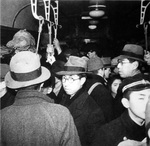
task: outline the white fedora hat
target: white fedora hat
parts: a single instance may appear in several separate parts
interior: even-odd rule
[[[6,86],[12,89],[15,89],[25,87],[36,84],[41,83],[45,81],[50,78],[51,74],[49,70],[46,68],[42,66],[41,67],[40,59],[39,55],[34,53],[30,51],[23,51],[16,54],[11,58],[10,65],[10,71],[6,74],[5,78],[6,84]]]

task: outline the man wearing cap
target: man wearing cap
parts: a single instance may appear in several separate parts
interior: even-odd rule
[[[116,119],[107,124],[106,124],[99,129],[97,133],[96,137],[93,143],[93,146],[120,146],[120,143],[125,140],[129,140],[128,139],[141,142],[146,137],[145,122],[145,114],[146,106],[148,102],[150,95],[150,82],[146,80],[139,80],[135,79],[134,81],[130,79],[130,82],[126,83],[122,89],[123,95],[122,101],[121,101],[123,105],[126,109],[122,115]]]
[[[73,117],[78,131],[82,146],[89,146],[92,142],[96,133],[98,127],[99,127],[105,123],[104,115],[103,114],[101,108],[100,108],[92,97],[88,95],[87,91],[85,90],[85,86],[87,65],[87,61],[82,58],[75,56],[70,56],[68,60],[65,64],[63,70],[58,72],[57,74],[62,76],[62,81],[63,87],[66,93],[63,98],[61,102],[61,104],[67,107],[70,111]]]
[[[108,91],[104,77],[104,71],[105,73],[104,65],[100,57],[96,57],[94,58],[90,58],[87,63],[88,72],[90,72],[90,74],[88,74],[88,77],[86,83],[86,88],[88,92],[88,94],[92,96],[92,97],[97,103],[101,108],[103,112],[106,122],[107,122],[111,121],[114,117],[113,116],[113,99],[109,91]]]
[[[119,75],[124,79],[120,85],[118,89],[114,104],[114,107],[115,117],[117,117],[121,115],[125,109],[122,105],[121,103],[122,95],[122,87],[131,79],[139,79],[137,80],[145,79],[150,80],[150,75],[145,75],[141,72],[141,68],[143,64],[145,62],[143,58],[144,52],[142,47],[138,45],[132,44],[126,44],[123,49],[121,55],[117,57],[118,59],[118,63],[117,68],[118,66]]]
[[[5,145],[10,146],[24,145],[45,146],[76,146],[80,145],[78,134],[72,117],[68,109],[62,106],[51,103],[51,99],[47,96],[41,93],[39,89],[40,89],[41,84],[50,78],[51,74],[49,70],[40,64],[40,59],[39,55],[30,51],[23,51],[19,52],[12,57],[10,63],[10,71],[6,74],[5,78],[6,86],[12,89],[18,90],[15,98],[15,102],[12,105],[1,110],[1,125],[0,129],[1,133],[0,142],[1,146]]]
[[[118,146],[149,146],[150,144],[150,97],[146,107],[145,114],[145,120],[146,132],[147,138],[146,138],[141,142],[133,140],[126,140],[120,143]]]

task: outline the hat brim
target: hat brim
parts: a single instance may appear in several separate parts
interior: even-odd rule
[[[43,67],[41,67],[41,73],[42,71],[41,75],[37,78],[29,81],[15,81],[11,76],[10,72],[7,73],[5,77],[6,85],[8,88],[15,89],[26,87],[32,85],[33,85],[44,82],[45,81],[50,78],[51,74],[49,70],[47,68]]]
[[[110,65],[108,66],[104,66],[104,68],[114,68],[116,66],[114,65]]]
[[[75,71],[62,71],[55,73],[58,75],[71,75],[78,74],[89,73],[87,72],[81,72],[77,71],[79,72]]]
[[[136,60],[141,62],[146,63],[145,61],[139,58],[128,56],[124,55],[120,55],[119,57],[118,55],[118,59],[123,59],[127,58]]]

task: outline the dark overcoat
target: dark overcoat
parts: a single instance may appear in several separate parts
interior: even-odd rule
[[[92,146],[116,146],[121,142],[126,139],[128,139],[138,141],[142,141],[146,136],[146,134],[145,125],[141,126],[137,125],[133,120],[132,121],[128,114],[128,111],[125,111],[120,117],[112,121],[111,122],[104,125],[97,131],[97,134],[93,143]]]
[[[126,85],[130,83],[131,83],[131,81],[143,80],[144,79],[150,81],[150,76],[149,74],[147,75],[140,73],[135,75],[134,76],[125,78],[119,86],[118,91],[117,89],[117,94],[114,100],[113,110],[114,112],[114,117],[116,118],[118,117],[124,112],[126,108],[122,105],[121,101],[123,97],[122,88]]]
[[[104,80],[101,76],[95,75],[90,75],[86,82],[86,87],[85,87],[87,91],[88,91],[91,86],[96,83],[100,83],[100,84],[96,86],[93,90],[90,95],[96,102],[100,107],[101,108],[105,118],[106,122],[109,122],[114,119],[113,110],[113,98],[108,90]]]
[[[93,99],[91,96],[89,96],[87,92],[83,89],[82,89],[78,91],[75,96],[70,99],[69,97],[64,97],[61,103],[61,104],[67,107],[70,111],[74,119],[75,124],[77,128],[78,133],[81,141],[82,146],[87,146],[91,144],[92,140],[93,140],[98,128],[104,124],[105,122],[104,116],[102,111],[101,109]]]

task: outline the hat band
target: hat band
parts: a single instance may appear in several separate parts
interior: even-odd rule
[[[86,71],[85,68],[81,67],[76,67],[68,66],[64,66],[64,71],[81,71],[85,72]]]
[[[104,64],[104,67],[110,67],[112,65],[110,64]]]
[[[126,56],[138,58],[143,60],[143,55],[139,55],[131,52],[122,51],[122,55],[126,55]]]
[[[25,73],[16,73],[11,71],[10,74],[11,72],[11,77],[16,81],[28,81],[38,78],[41,74],[41,67],[31,72]]]

